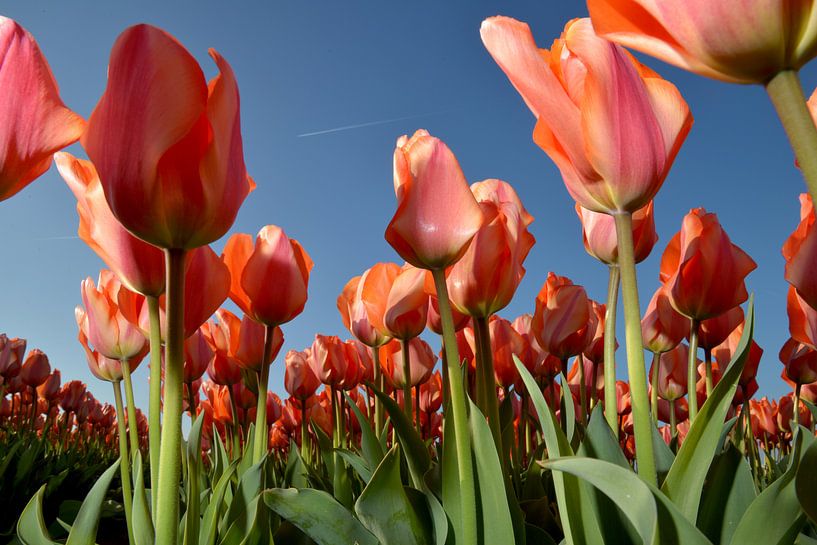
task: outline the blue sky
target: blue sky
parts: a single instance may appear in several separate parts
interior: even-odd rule
[[[587,15],[584,4],[576,1],[456,2],[282,2],[146,1],[130,3],[4,1],[2,14],[17,20],[35,36],[53,68],[66,104],[87,118],[104,88],[108,53],[117,35],[129,25],[147,21],[175,35],[201,63],[209,78],[215,71],[206,49],[214,46],[235,68],[241,92],[243,133],[247,166],[259,186],[240,211],[232,232],[256,233],[264,224],[276,224],[302,243],[315,261],[305,312],[285,327],[285,350],[308,346],[316,332],[346,335],[334,303],[345,282],[377,261],[400,260],[382,236],[395,207],[392,185],[392,154],[396,137],[422,127],[444,140],[455,152],[470,182],[496,176],[512,184],[535,219],[531,229],[537,241],[526,262],[528,272],[511,305],[500,314],[509,318],[533,310],[534,296],[551,269],[585,286],[593,299],[605,299],[607,269],[584,252],[579,223],[556,168],[531,140],[534,118],[479,41],[479,23],[486,17],[502,13],[529,22],[540,47],[548,47],[570,18]],[[762,88],[730,85],[694,76],[648,58],[644,61],[679,86],[695,117],[694,127],[654,205],[660,241],[650,258],[639,267],[642,307],[655,289],[661,252],[690,208],[700,206],[716,212],[734,242],[746,250],[759,265],[747,282],[757,301],[756,340],[766,350],[760,368],[761,393],[778,396],[788,390],[779,377],[778,350],[788,336],[781,244],[798,223],[798,193],[806,190],[778,122]],[[73,197],[54,167],[24,191],[0,205],[2,245],[0,332],[29,339],[29,348],[41,347],[67,379],[83,379],[101,400],[111,400],[110,387],[92,378],[76,336],[73,307],[80,302],[79,285],[86,276],[96,277],[102,262],[75,236],[78,220]],[[137,404],[147,406],[147,369],[136,371]],[[273,390],[283,392],[281,357],[270,374]],[[808,96],[817,81],[814,70],[807,67],[802,76]],[[623,347],[619,349],[619,369],[624,370]],[[84,157],[81,147],[75,146],[68,151]],[[213,245],[220,252],[224,240]]]

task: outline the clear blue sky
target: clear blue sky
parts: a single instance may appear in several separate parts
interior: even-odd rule
[[[537,241],[526,262],[528,272],[512,304],[500,314],[510,318],[533,309],[534,297],[550,269],[585,286],[593,299],[605,299],[607,270],[583,251],[579,221],[555,167],[530,139],[535,119],[480,43],[479,24],[486,17],[502,13],[529,22],[540,45],[547,48],[569,18],[587,15],[581,1],[451,2],[285,2],[145,1],[129,3],[4,1],[2,14],[15,19],[35,36],[53,68],[66,104],[87,118],[104,88],[108,53],[117,35],[129,25],[146,21],[174,34],[201,62],[209,78],[215,71],[206,49],[214,46],[234,67],[241,91],[243,132],[247,167],[259,185],[240,211],[233,231],[256,233],[264,224],[276,224],[302,243],[315,261],[305,313],[286,326],[284,351],[309,345],[315,332],[346,335],[334,303],[345,282],[377,261],[400,259],[382,237],[395,206],[392,185],[392,153],[396,137],[422,127],[446,141],[458,157],[469,181],[497,177],[512,183],[535,218],[532,229]],[[766,350],[760,368],[761,393],[777,396],[787,391],[776,353],[788,335],[781,244],[798,223],[798,196],[805,188],[781,129],[762,88],[731,85],[703,79],[646,58],[646,62],[679,87],[695,115],[695,125],[654,205],[660,240],[651,257],[638,269],[643,307],[656,287],[660,254],[690,207],[702,206],[716,212],[734,242],[746,250],[759,265],[748,281],[757,298],[757,341]],[[0,332],[29,339],[29,348],[41,347],[67,379],[84,379],[101,400],[111,400],[110,387],[92,378],[76,336],[73,307],[80,302],[79,284],[85,276],[95,277],[103,263],[75,236],[78,222],[73,196],[54,169],[0,207],[3,254],[1,272]],[[146,368],[136,371],[137,403],[147,406]],[[281,393],[283,372],[280,357],[271,373],[271,387]],[[809,68],[803,76],[808,95],[816,84],[815,71]],[[358,128],[305,136],[310,133],[372,123]],[[619,349],[619,369],[623,369],[623,347]],[[84,157],[78,145],[68,150]]]

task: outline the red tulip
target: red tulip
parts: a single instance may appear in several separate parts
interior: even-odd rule
[[[740,398],[740,403],[745,398],[751,397],[757,389],[756,377],[763,350],[753,339],[749,348],[749,353],[739,380],[738,391],[735,396]],[[726,369],[734,356],[745,325],[741,323],[734,329],[724,341],[713,349],[712,354],[717,361],[720,368]]]
[[[616,384],[617,408],[617,414],[620,416],[631,414],[632,407],[631,406],[631,400],[629,384],[623,381],[617,381]]]
[[[590,300],[591,309],[594,316],[591,320],[594,327],[589,343],[583,352],[584,356],[597,364],[602,364],[604,361],[604,334],[606,314],[606,305]],[[617,341],[614,346],[618,347]]]
[[[536,298],[536,306],[531,327],[539,343],[546,351],[563,361],[584,351],[591,339],[596,327],[594,314],[584,288],[573,284],[569,279],[556,276],[552,271]]]
[[[585,208],[598,212],[635,211],[645,206],[659,190],[693,122],[688,107],[674,86],[638,62],[622,48],[596,36],[589,19],[575,19],[567,23],[562,35],[549,51],[537,49],[528,25],[507,17],[492,17],[482,22],[481,33],[483,43],[513,84],[537,119],[534,140],[555,162],[572,197]]]
[[[77,141],[82,134],[85,124],[83,119],[67,108],[60,99],[57,84],[46,60],[33,37],[14,20],[0,16],[0,132],[0,201],[10,198],[50,168],[52,155],[57,151]]]
[[[351,389],[358,383],[361,373],[358,354],[354,345],[342,341],[336,336],[326,336],[317,334],[311,348],[311,356],[308,360],[316,377],[324,384],[334,388]]]
[[[684,315],[697,320],[701,320],[719,315],[744,302],[748,297],[744,281],[745,277],[756,268],[755,262],[737,246],[733,244],[713,213],[708,213],[701,207],[690,211],[684,218],[681,230],[671,240],[662,257],[660,271],[661,281],[666,284],[674,308]]]
[[[109,270],[100,271],[98,287],[90,277],[82,282],[82,297],[86,312],[77,306],[77,319],[79,327],[97,351],[109,359],[126,360],[143,356],[147,346],[145,335],[128,320],[120,309],[119,300],[120,292],[128,291]]]
[[[209,343],[205,333],[199,328],[195,333],[186,339],[184,345],[184,364],[183,368],[184,382],[189,384],[199,380],[206,370],[210,362],[214,356],[214,352]]]
[[[439,371],[435,371],[427,380],[420,385],[419,409],[423,412],[429,413],[438,411],[441,408],[443,399],[443,392],[442,377]]]
[[[513,188],[502,180],[491,179],[472,184],[471,189],[482,210],[485,220],[463,256],[450,270],[446,276],[451,303],[459,312],[475,317],[486,318],[508,305],[525,273],[524,261],[536,240],[527,229],[533,219],[524,208]]]
[[[45,353],[38,349],[32,349],[21,366],[20,378],[25,385],[35,388],[43,384],[51,373],[51,369],[48,358]]]
[[[755,438],[761,440],[766,439],[776,443],[777,435],[777,427],[774,416],[777,410],[776,403],[771,402],[764,396],[760,401],[750,400],[750,418],[753,434]]]
[[[427,271],[406,264],[394,280],[387,297],[383,322],[386,329],[391,337],[405,340],[416,337],[425,329],[427,319],[428,299],[425,289],[425,284]]]
[[[743,310],[739,305],[717,316],[701,321],[698,330],[698,346],[703,349],[707,350],[711,350],[725,341],[730,334],[744,321],[744,315]]]
[[[398,139],[394,155],[394,186],[398,203],[397,210],[386,231],[385,238],[404,260],[419,268],[430,269],[443,269],[456,262],[462,257],[484,220],[482,212],[469,188],[455,156],[445,144],[424,130],[418,130],[410,139],[405,135]]]
[[[608,214],[590,211],[577,203],[576,210],[582,225],[582,231],[584,246],[588,253],[600,261],[609,265],[618,263],[617,237],[614,217]],[[632,228],[635,263],[639,263],[648,257],[658,239],[655,226],[652,200],[646,206],[635,211],[632,216]]]
[[[642,335],[644,347],[654,353],[661,353],[671,351],[689,333],[690,329],[689,319],[677,312],[672,306],[666,287],[661,285],[650,301],[641,322]]]
[[[288,238],[280,227],[268,225],[259,232],[254,245],[250,236],[246,234],[235,234],[228,241],[224,249],[223,258],[230,270],[231,275],[230,296],[243,312],[263,324],[275,326],[288,322],[302,312],[306,302],[309,276],[313,263],[310,257],[297,241]]]
[[[567,375],[568,383],[571,393],[576,399],[580,399],[581,377],[579,363],[582,362],[584,369],[584,384],[586,399],[590,399],[594,390],[598,393],[602,393],[604,386],[604,378],[603,373],[595,372],[595,385],[594,382],[594,369],[597,364],[588,358],[576,358]]]
[[[25,339],[14,338],[10,339],[4,334],[0,334],[0,376],[7,380],[19,374],[27,344]]]
[[[780,361],[784,364],[786,377],[795,383],[800,384],[808,384],[817,382],[817,350],[807,345],[800,343],[793,339],[789,339],[783,346],[779,354]]]
[[[687,372],[689,353],[689,347],[685,344],[681,343],[671,350],[660,354],[657,369],[653,366],[650,370],[649,377],[652,385],[654,373],[658,372],[657,381],[657,395],[662,399],[669,401],[673,401],[682,398],[687,392],[688,379]]]
[[[66,152],[58,152],[54,157],[58,170],[77,199],[77,209],[80,220],[78,235],[93,250],[130,290],[149,296],[159,296],[165,291],[165,264],[162,250],[136,237],[126,230],[113,215],[107,202],[96,169],[90,161],[79,159]]]
[[[785,278],[796,289],[799,296],[812,308],[817,308],[817,282],[814,278],[813,272],[817,266],[817,227],[815,227],[815,214],[811,197],[807,194],[800,194],[801,207],[800,214],[801,221],[797,228],[789,237],[783,245],[782,253],[786,261],[785,272]]]
[[[233,345],[232,334],[228,323],[222,323],[221,318],[218,323],[210,320],[203,331],[214,353],[206,371],[214,383],[221,385],[232,385],[242,381],[241,368],[236,359],[235,354],[231,349]],[[222,314],[222,318],[227,315]]]
[[[311,356],[310,349],[308,348],[301,352],[291,350],[286,354],[285,361],[285,374],[284,383],[286,391],[293,397],[302,401],[314,395],[316,390],[320,386],[320,382],[310,366],[309,359]]]
[[[519,351],[516,355],[526,368],[529,371],[536,377],[536,369],[541,366],[548,354],[541,348],[532,331],[531,332],[532,315],[528,314],[519,315],[512,323],[512,327],[521,337],[523,342]]]
[[[661,0],[588,0],[588,9],[599,35],[625,46],[648,54],[674,65],[701,75],[721,80],[742,83],[764,83],[782,70],[798,69],[817,54],[817,24],[813,16],[814,5],[811,0],[792,3],[780,0],[746,0],[737,5],[729,0],[701,0],[683,1]]]
[[[427,316],[427,328],[439,335],[443,335],[441,317],[439,313],[439,303],[436,294],[429,294],[429,306]],[[460,313],[453,306],[451,307],[454,329],[455,332],[460,330],[469,325],[471,318],[469,315]]]
[[[506,388],[519,382],[519,374],[512,356],[523,353],[527,344],[526,340],[513,326],[509,321],[494,315],[489,321],[488,328],[490,339],[490,346],[493,352],[494,373],[497,384]]]
[[[433,370],[437,357],[429,345],[420,338],[415,337],[409,340],[409,365],[410,369],[409,386],[415,387],[429,379]],[[403,356],[402,343],[394,340],[380,348],[380,360],[385,376],[395,388],[403,388],[406,381],[403,366]]]
[[[67,412],[76,412],[84,400],[87,392],[86,385],[80,381],[74,380],[63,385],[61,389],[60,398],[60,405],[63,410]]]
[[[400,266],[394,263],[377,263],[360,276],[352,278],[346,285],[337,300],[337,306],[344,324],[349,331],[359,340],[368,346],[373,347],[381,346],[391,338],[384,324],[384,317],[389,292],[395,279],[400,273]]]
[[[794,418],[794,395],[790,393],[781,397],[778,401],[776,415],[776,422],[779,430],[783,433],[792,433],[791,423]],[[811,415],[810,411],[804,403],[799,403],[798,408],[798,423],[806,427],[810,427]]]
[[[37,387],[38,396],[46,400],[52,404],[57,398],[59,394],[61,385],[61,373],[58,369],[54,369],[48,376],[44,382]]]
[[[787,312],[789,320],[789,330],[792,338],[799,342],[807,344],[813,347],[817,347],[817,311],[809,305],[798,295],[794,286],[789,286],[787,297]]]
[[[244,163],[240,126],[238,89],[231,66],[214,50],[209,51],[220,73],[208,83],[195,59],[176,39],[158,28],[143,24],[128,28],[117,39],[110,56],[107,87],[91,116],[81,142],[98,170],[106,198],[114,215],[130,231],[140,238],[162,248],[193,248],[205,245],[222,237],[234,222],[238,209],[252,188]]]

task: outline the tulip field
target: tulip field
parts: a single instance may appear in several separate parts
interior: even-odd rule
[[[343,337],[315,331],[310,345],[294,347],[283,336],[305,311],[313,268],[333,269],[278,225],[260,224],[249,233],[233,231],[239,211],[264,181],[248,172],[242,123],[238,59],[222,56],[218,35],[210,35],[209,58],[152,23],[119,28],[108,59],[105,87],[86,120],[65,103],[37,37],[11,18],[0,16],[0,201],[14,198],[54,166],[76,211],[77,236],[106,266],[76,280],[75,345],[96,381],[84,383],[5,323],[0,338],[0,542],[30,545],[266,545],[598,545],[817,544],[817,215],[817,92],[807,101],[799,73],[817,54],[817,7],[810,2],[702,0],[586,0],[589,17],[570,19],[550,42],[536,44],[531,22],[489,13],[472,38],[492,60],[490,77],[518,93],[518,111],[532,114],[533,141],[555,165],[573,202],[582,244],[607,286],[607,299],[597,301],[567,276],[525,264],[536,241],[530,227],[540,206],[503,178],[469,182],[458,159],[456,141],[421,128],[394,138],[393,155],[375,158],[388,169],[365,190],[395,195],[389,220],[380,226],[395,262],[371,259],[357,276],[340,278],[334,319],[345,328]],[[760,348],[755,332],[776,325],[761,318],[746,282],[759,263],[734,241],[714,211],[696,206],[659,242],[654,201],[693,127],[693,114],[679,87],[646,65],[653,57],[697,75],[762,88],[792,148],[791,169],[804,183],[799,217],[779,218],[765,210],[762,221],[794,227],[781,246],[788,339],[782,346]],[[526,314],[506,314],[525,276],[541,285]],[[644,290],[642,261],[660,255],[658,290]],[[759,368],[777,368],[788,392],[770,397]]]

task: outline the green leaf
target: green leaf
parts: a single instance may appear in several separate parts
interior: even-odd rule
[[[387,395],[373,387],[373,391],[381,402],[388,413],[403,449],[415,489],[421,489],[423,484],[423,477],[431,465],[431,461],[427,446],[403,410],[398,404]]]
[[[361,451],[370,471],[377,467],[384,457],[384,451],[380,444],[370,425],[369,421],[361,411],[355,402],[344,392],[345,397],[348,405],[354,413],[361,430]]]
[[[753,295],[749,301],[743,333],[727,370],[703,406],[693,422],[669,472],[662,486],[662,490],[670,498],[689,521],[696,523],[704,482],[719,443],[725,419],[735,393],[738,381],[749,353],[754,324]]]
[[[199,484],[201,480],[201,435],[204,415],[202,411],[194,420],[188,438],[186,453],[187,461],[187,477],[186,481],[187,501],[185,515],[184,534],[184,545],[193,545],[198,544],[201,520],[200,512],[201,506],[199,490]]]
[[[804,512],[810,517],[812,521],[817,521],[817,492],[814,485],[817,484],[817,441],[814,441],[805,451],[800,461],[800,465],[795,478],[795,487],[797,496],[800,504]]]
[[[592,505],[581,482],[574,476],[557,472],[552,475],[563,530],[568,544],[581,545],[587,543],[603,545],[603,541],[597,518],[594,514]],[[565,435],[560,428],[555,416],[546,402],[535,380],[519,359],[514,355],[514,361],[536,410],[547,449],[549,458],[559,458],[573,455],[573,451]]]
[[[729,543],[738,524],[748,507],[757,495],[748,462],[734,445],[729,445],[724,453],[718,456],[711,466],[698,515],[697,525],[713,543]]]
[[[651,426],[652,432],[652,438],[654,454],[659,486],[663,483],[675,459],[675,455],[670,447],[664,440],[661,434],[655,426]]]
[[[515,534],[508,500],[505,493],[505,484],[502,477],[502,470],[497,452],[490,429],[484,416],[476,405],[469,400],[470,407],[469,420],[479,497],[479,504],[482,516],[478,517],[482,524],[481,534],[483,543],[489,544],[498,543],[511,543]]]
[[[246,535],[253,531],[254,525],[257,521],[251,507],[253,500],[260,494],[264,487],[266,455],[258,463],[250,466],[240,478],[239,483],[229,507],[223,526],[228,529],[233,525]],[[249,450],[243,458],[251,457]]]
[[[431,543],[431,537],[428,533],[430,529],[421,523],[421,519],[404,491],[400,474],[400,461],[398,447],[394,446],[386,455],[375,471],[369,483],[363,491],[355,504],[355,510],[361,523],[383,544],[424,545]]]
[[[748,543],[777,544],[788,544],[793,543],[805,521],[805,516],[801,508],[797,495],[795,482],[800,455],[807,440],[806,451],[812,447],[814,439],[810,432],[801,426],[794,434],[792,463],[784,474],[770,485],[748,506],[735,531],[730,543],[740,545]]]
[[[154,542],[154,530],[145,490],[143,475],[143,465],[141,453],[138,449],[135,453],[133,472],[134,490],[134,495],[132,507],[132,517],[134,538],[136,545],[152,545]]]
[[[294,441],[290,441],[288,460],[284,475],[284,482],[288,487],[303,488],[308,488],[308,470]]]
[[[31,499],[24,509],[17,523],[17,536],[24,545],[57,545],[56,542],[52,541],[45,524],[42,512],[42,502],[46,486],[44,484]]]
[[[224,506],[224,498],[237,467],[237,463],[231,463],[224,471],[221,475],[214,489],[209,503],[203,515],[199,540],[199,545],[215,545],[219,519],[221,511]]]
[[[268,507],[296,526],[319,545],[379,545],[377,538],[368,531],[351,513],[326,492],[312,489],[271,489],[263,492],[263,499]]]
[[[98,479],[84,500],[70,531],[66,545],[94,545],[102,506],[104,500],[111,482],[119,466],[118,458]]]
[[[0,463],[0,478],[3,478],[5,472],[14,458],[17,452],[22,446],[23,442],[19,440],[14,442],[8,450]]]
[[[373,472],[369,469],[368,465],[364,459],[358,455],[346,449],[337,449],[336,451],[358,474],[365,484],[370,481]]]
[[[456,448],[457,449],[456,441],[443,439],[442,444],[441,477],[442,491],[442,505],[451,523],[452,531],[450,537],[452,541],[455,536],[462,535],[463,530],[462,525],[459,471]],[[443,418],[443,438],[454,438],[453,418]]]

